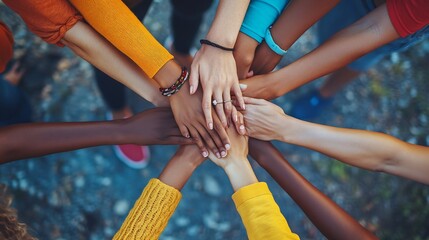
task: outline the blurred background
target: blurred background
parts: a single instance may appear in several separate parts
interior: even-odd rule
[[[176,146],[151,146],[151,159],[148,167],[141,170],[131,169],[117,159],[111,147],[103,146],[58,154],[7,164],[0,166],[0,183],[7,185],[14,198],[14,205],[22,221],[28,224],[32,234],[40,239],[110,239],[119,228],[126,215],[151,177],[157,177],[168,160],[175,152]],[[429,41],[426,40],[406,51],[388,56],[367,73],[348,86],[335,97],[333,105],[314,121],[328,125],[377,131],[386,133],[408,142],[429,146],[429,88],[428,79]],[[358,169],[312,151],[276,142],[284,155],[301,174],[342,207],[362,224],[383,239],[429,239],[429,188],[424,185],[389,175]],[[28,31],[21,19],[0,2],[0,19],[13,30],[15,41],[15,57],[25,56],[26,72],[19,86],[30,98],[33,111],[33,118],[36,122],[69,121],[92,121],[105,120],[107,109],[97,88],[91,66],[67,49],[48,45]],[[231,199],[232,187],[223,171],[207,160],[195,173],[182,191],[183,199],[160,239],[246,239],[247,235]],[[253,166],[260,180],[267,182],[293,231],[299,234],[302,239],[324,239],[301,210],[265,171],[252,160]],[[170,5],[169,0],[155,0],[143,22],[161,43],[171,34],[169,29]],[[290,50],[279,66],[285,66],[316,47],[315,26],[305,33]],[[274,101],[288,112],[292,102],[308,90],[320,85],[323,80],[317,80]],[[126,96],[135,112],[153,107],[129,91]],[[206,15],[200,36],[204,35],[208,28],[216,7],[215,3]]]

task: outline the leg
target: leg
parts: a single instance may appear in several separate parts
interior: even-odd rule
[[[209,9],[212,4],[213,0],[170,0],[173,6],[173,10],[171,18],[171,23],[173,34],[174,41],[171,47],[171,51],[174,56],[179,63],[180,64],[187,67],[190,67],[193,58],[191,54],[191,48],[193,44],[202,22],[205,11]]]
[[[373,234],[363,227],[352,217],[328,197],[321,192],[296,171],[281,154],[271,143],[253,139],[250,139],[249,144],[250,155],[263,167],[303,210],[307,216],[320,231],[329,239],[377,239]]]

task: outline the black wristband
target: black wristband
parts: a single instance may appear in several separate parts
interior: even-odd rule
[[[204,45],[203,44],[207,45],[220,49],[227,51],[234,51],[234,48],[228,48],[215,43],[210,41],[210,40],[205,39],[201,39],[200,42],[200,44]]]

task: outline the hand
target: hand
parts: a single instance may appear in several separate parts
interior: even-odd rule
[[[190,93],[193,94],[197,91],[200,80],[203,92],[202,106],[206,122],[209,129],[213,129],[212,102],[214,100],[221,102],[228,101],[222,104],[217,104],[215,108],[218,116],[220,119],[224,127],[228,126],[229,119],[231,119],[232,110],[231,95],[232,91],[238,100],[240,108],[244,109],[245,107],[238,81],[236,65],[232,52],[222,50],[211,46],[203,45],[197,53],[191,66],[190,85]]]
[[[277,84],[274,77],[272,72],[268,74],[260,75],[253,76],[249,78],[239,81],[243,91],[243,95],[247,97],[266,99],[268,100],[273,99],[280,96],[277,92],[278,86],[278,81]]]
[[[282,56],[277,54],[269,48],[265,41],[258,46],[254,55],[253,63],[252,64],[250,68],[254,73],[255,74],[265,74],[270,72],[275,68],[282,58]]]
[[[267,141],[273,140],[277,140],[281,139],[278,129],[285,126],[284,117],[291,118],[288,116],[286,116],[282,108],[272,103],[262,99],[258,99],[245,97],[245,101],[248,106],[245,112],[243,110],[246,127],[247,134],[251,137],[262,140]]]
[[[213,125],[215,130],[207,130],[204,117],[200,103],[202,98],[202,94],[201,90],[192,95],[189,94],[189,84],[185,83],[180,91],[170,97],[171,108],[182,135],[189,138],[191,136],[200,149],[203,156],[207,157],[209,152],[206,147],[206,146],[218,156],[223,157],[227,155],[226,151],[230,149],[230,142],[222,123],[216,115],[213,118]]]
[[[248,77],[250,68],[254,60],[255,52],[256,48],[257,50],[258,42],[256,41],[252,38],[240,32],[237,38],[237,40],[234,49],[234,57],[236,62],[238,78],[240,79],[244,79]]]
[[[217,165],[225,169],[228,165],[236,163],[238,161],[243,161],[243,160],[247,161],[248,149],[248,137],[237,134],[237,132],[231,127],[227,128],[227,132],[230,138],[232,147],[227,156],[223,158],[219,158],[215,156],[211,151],[209,157],[216,165]]]
[[[23,75],[25,72],[25,70],[21,69],[19,69],[20,65],[19,61],[18,63],[17,61],[8,72],[4,74],[4,79],[11,83],[13,85],[18,85],[23,76]]]
[[[129,119],[119,120],[126,122],[122,126],[120,133],[123,138],[123,141],[127,143],[141,145],[175,145],[192,144],[194,143],[192,139],[183,137],[174,119],[173,113],[170,108],[154,108],[135,115]]]

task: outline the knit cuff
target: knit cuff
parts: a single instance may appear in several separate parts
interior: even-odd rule
[[[157,179],[151,179],[125,220],[120,229],[116,234],[113,239],[158,239],[175,210],[181,199],[181,193],[176,189],[163,183]]]
[[[241,188],[232,195],[232,198],[235,204],[237,209],[244,203],[247,201],[260,196],[265,195],[272,195],[266,183],[264,182],[259,182]]]

